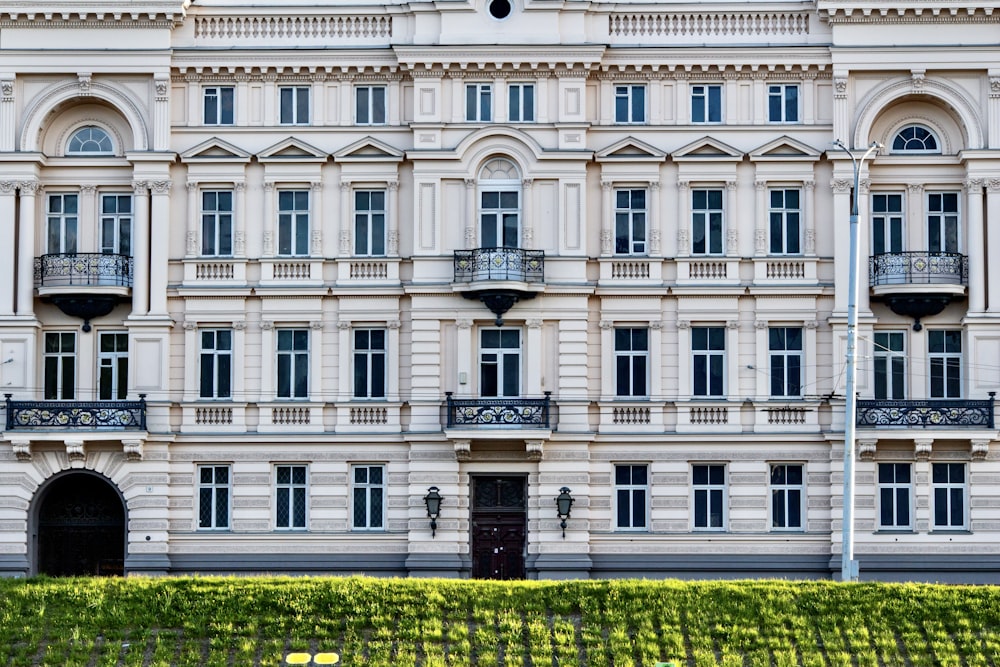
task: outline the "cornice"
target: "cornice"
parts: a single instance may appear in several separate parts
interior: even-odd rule
[[[182,24],[191,0],[161,1],[151,0],[140,4],[121,0],[107,0],[103,2],[57,3],[22,1],[6,2],[0,14],[0,27],[26,28],[31,27],[88,28],[172,28]]]
[[[1000,4],[942,2],[941,0],[881,0],[877,2],[860,2],[856,0],[820,0],[817,5],[820,18],[831,24],[899,24],[928,23],[935,24],[1000,23]]]

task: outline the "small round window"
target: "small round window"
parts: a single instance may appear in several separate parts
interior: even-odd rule
[[[510,0],[489,0],[488,11],[493,18],[500,20],[507,18],[510,14],[512,10],[512,6]]]
[[[67,155],[113,155],[113,144],[108,132],[96,126],[86,126],[76,131],[70,138],[67,148]]]

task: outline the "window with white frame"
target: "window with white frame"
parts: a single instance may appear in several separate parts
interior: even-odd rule
[[[309,255],[310,229],[310,199],[309,192],[305,190],[279,190],[278,195],[278,256],[305,256]]]
[[[910,463],[878,463],[879,522],[879,527],[883,529],[910,529],[912,525],[912,467]]]
[[[43,394],[45,400],[71,400],[75,398],[76,338],[76,332],[45,332],[44,337],[43,366]]]
[[[353,517],[352,526],[354,530],[385,530],[385,497],[386,493],[385,476],[385,465],[365,465],[354,465],[352,471],[352,511]]]
[[[279,88],[279,124],[284,125],[308,125],[310,121],[310,88],[306,86],[290,86]]]
[[[649,477],[648,464],[616,464],[615,469],[615,526],[617,530],[648,530],[649,494]]]
[[[201,215],[202,255],[224,257],[233,256],[233,193],[229,189],[219,191],[202,191],[201,196]]]
[[[900,400],[906,398],[906,353],[905,349],[906,331],[875,331],[873,340],[874,398],[879,399],[887,399]]]
[[[768,120],[772,123],[797,123],[799,119],[799,84],[770,84],[768,88]]]
[[[614,349],[616,369],[616,396],[624,398],[632,398],[645,397],[649,395],[648,383],[649,367],[649,332],[647,328],[631,327],[624,327],[614,329]]]
[[[706,123],[721,123],[723,118],[722,105],[722,86],[718,84],[699,84],[690,86],[691,104],[691,122],[699,124]]]
[[[769,191],[769,250],[772,255],[796,255],[801,254],[801,222],[800,193],[799,189],[773,189]]]
[[[871,197],[872,212],[871,216],[872,238],[872,255],[903,252],[903,198],[902,193],[873,193]]]
[[[965,463],[933,463],[932,468],[932,478],[934,525],[935,529],[963,529],[967,527],[966,509],[967,505],[967,478],[966,471],[967,467]]]
[[[124,332],[100,332],[98,339],[98,398],[103,401],[110,400],[125,400],[127,396],[128,378],[128,334]]]
[[[199,530],[229,530],[230,520],[231,477],[229,465],[199,465],[198,470],[198,513],[199,518],[198,525]]]
[[[375,125],[383,125],[387,124],[386,115],[386,87],[382,85],[370,85],[366,86],[356,86],[355,91],[355,124],[368,126]]]
[[[77,253],[79,215],[79,199],[77,193],[54,193],[47,195],[46,233],[46,253],[51,254],[73,254]]]
[[[722,464],[693,464],[692,471],[693,506],[694,507],[693,526],[694,530],[726,530],[726,497],[727,493],[726,482],[726,466]]]
[[[101,253],[131,256],[132,230],[132,198],[131,194],[103,193],[101,197],[100,228]]]
[[[277,397],[283,399],[303,399],[308,398],[309,386],[309,333],[307,329],[278,329],[277,333],[277,357],[276,361],[277,389]]]
[[[770,375],[770,396],[775,397],[802,397],[802,374],[803,330],[799,327],[771,327],[768,331],[768,340]]]
[[[533,83],[512,83],[508,85],[508,122],[535,122],[535,87]]]
[[[384,190],[355,190],[354,195],[354,252],[355,256],[382,257],[386,256],[386,194]]]
[[[387,329],[354,329],[353,334],[354,341],[353,352],[354,365],[353,396],[357,398],[381,399],[386,397],[386,383]]]
[[[803,530],[803,518],[805,505],[804,466],[800,464],[777,463],[770,466],[771,513],[771,530]]]
[[[628,84],[614,86],[615,104],[615,123],[620,124],[642,124],[646,122],[646,86],[641,84]]]
[[[508,327],[503,329],[489,328],[480,330],[480,396],[485,397],[520,397],[521,353],[520,330]]]
[[[930,389],[930,398],[962,398],[962,331],[957,329],[941,329],[928,331],[928,342]]]
[[[227,399],[232,397],[232,369],[233,347],[233,331],[229,329],[205,329],[200,331],[200,390],[198,395],[202,398]]]
[[[693,255],[724,255],[724,238],[723,191],[718,189],[692,189],[692,228],[691,239]]]
[[[955,192],[937,192],[927,194],[927,219],[928,251],[933,252],[958,253],[960,245],[960,228],[959,194]]]
[[[307,523],[308,470],[306,465],[276,465],[275,470],[275,527],[280,530],[305,530]]]
[[[471,122],[488,122],[492,121],[492,84],[486,83],[471,83],[466,85],[466,111],[465,120]]]
[[[640,188],[632,189],[617,189],[614,194],[615,200],[615,254],[624,255],[645,255],[647,251],[647,190]]]
[[[692,395],[699,397],[721,397],[725,395],[725,327],[696,326],[691,328],[692,370]]]
[[[234,125],[234,110],[235,88],[230,86],[211,86],[203,89],[203,124],[208,125]]]
[[[86,126],[79,129],[72,134],[66,148],[66,154],[72,156],[87,156],[114,155],[114,148],[112,140],[108,132],[98,126]]]
[[[913,124],[902,128],[894,137],[891,146],[891,153],[940,153],[939,143],[933,132],[923,125]]]

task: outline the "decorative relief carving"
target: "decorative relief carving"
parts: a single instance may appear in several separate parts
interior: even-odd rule
[[[739,328],[739,321],[737,320],[728,320],[726,323],[726,327],[731,330],[735,330]]]
[[[532,187],[534,179],[530,178],[526,178],[522,179],[522,187],[525,189],[529,189]]]
[[[467,226],[464,231],[465,242],[467,250],[475,247],[475,229],[471,226]]]
[[[690,245],[689,230],[685,227],[679,228],[677,233],[678,253],[682,255],[687,255],[690,251]]]
[[[464,183],[467,189],[471,189],[475,187],[476,185],[476,179],[470,178],[466,178],[465,180],[464,178]]]
[[[17,183],[13,181],[0,181],[0,194],[10,195],[14,193],[17,186]]]
[[[322,232],[318,229],[313,229],[311,233],[311,238],[310,251],[312,255],[317,256],[322,254]]]
[[[540,440],[526,440],[525,443],[526,451],[526,455],[529,461],[541,461],[544,453],[543,450],[544,441]]]
[[[340,253],[343,255],[349,255],[351,251],[351,235],[349,230],[344,229],[340,231],[340,239],[339,237]]]
[[[234,182],[234,192],[241,193],[245,192],[246,188],[246,181],[238,181]]]
[[[314,331],[321,331],[324,327],[324,322],[319,320],[309,322],[310,329]]]
[[[757,254],[765,254],[767,249],[767,230],[762,228],[755,228],[755,250]]]
[[[237,331],[245,331],[247,326],[245,320],[238,320],[232,322],[232,328]]]
[[[685,330],[690,328],[691,322],[688,320],[677,319],[676,325],[679,330]]]
[[[803,323],[805,328],[813,330],[818,328],[818,321],[814,320],[808,320]]]
[[[816,250],[816,233],[814,229],[807,229],[804,233],[804,248],[806,254],[814,254]]]
[[[183,329],[186,331],[196,331],[198,327],[197,322],[193,321],[183,321]]]
[[[66,439],[64,443],[67,455],[71,465],[84,463],[86,459],[86,454],[84,448],[84,440]]]
[[[911,70],[911,78],[912,90],[918,93],[922,91],[923,86],[925,79],[925,70]]]
[[[471,457],[471,440],[455,440],[453,444],[457,461],[468,461]]]
[[[990,98],[1000,97],[1000,77],[989,77],[990,93]]]
[[[613,185],[613,181],[607,180],[601,180],[601,187],[603,192],[608,192],[612,189]]]
[[[85,184],[87,185],[80,185],[79,188],[81,194],[88,196],[92,196],[96,193],[97,189],[95,185]]]
[[[339,185],[341,191],[345,193],[350,191],[351,187],[351,182],[346,180],[342,180]]]
[[[983,439],[970,440],[971,451],[971,455],[974,460],[985,460],[989,452],[989,447],[990,441]]]
[[[906,185],[910,194],[917,195],[923,192],[924,187],[922,183],[910,183]]]
[[[153,181],[149,183],[149,187],[154,195],[162,195],[169,194],[172,187],[172,182],[168,180],[163,181]]]
[[[522,228],[522,243],[524,248],[531,248],[533,240],[533,227],[527,225]]]
[[[542,327],[543,320],[539,318],[527,318],[525,321],[525,325],[530,329],[538,329]]]
[[[455,320],[457,328],[461,330],[465,330],[470,329],[473,323],[473,320],[465,318]]]
[[[737,186],[737,181],[726,181],[725,184],[727,191],[732,192],[736,190]]]
[[[199,242],[197,231],[188,231],[186,234],[186,253],[189,255],[197,254]]]
[[[933,440],[914,440],[915,452],[915,458],[919,461],[928,461],[931,455],[933,446]]]
[[[2,80],[0,83],[0,96],[4,102],[10,102],[14,101],[14,80]]]
[[[338,329],[342,331],[349,330],[351,327],[351,322],[346,320],[339,320],[337,324]]]
[[[601,249],[602,254],[611,254],[612,250],[612,231],[607,229],[602,229],[600,233]]]
[[[655,228],[650,231],[650,249],[653,254],[657,254],[660,252],[661,244],[661,234],[660,230]]]
[[[396,330],[400,328],[401,324],[400,320],[396,319],[387,320],[386,325],[388,329]]]
[[[990,193],[1000,192],[1000,178],[990,178],[987,182],[987,188]]]
[[[387,251],[390,256],[398,255],[399,243],[399,232],[394,229],[388,232],[387,237]]]
[[[268,230],[263,233],[263,253],[267,256],[272,255],[274,250],[273,243],[273,231]]]
[[[804,187],[808,192],[812,192],[815,188],[815,180],[806,180],[802,182]]]
[[[39,192],[40,188],[39,182],[35,181],[22,181],[17,184],[22,196],[33,196]]]
[[[83,96],[89,96],[92,94],[91,87],[92,82],[91,77],[91,73],[87,72],[78,74],[78,82],[79,88],[78,95]]]
[[[769,326],[769,322],[766,320],[755,320],[754,325],[756,329],[761,330],[767,329]]]
[[[870,461],[874,459],[877,441],[871,440],[864,441],[858,441],[858,452],[857,452],[859,460],[866,461]]]
[[[273,181],[265,181],[263,184],[263,189],[265,193],[270,193],[274,192],[276,185]]]
[[[388,180],[387,183],[387,189],[391,192],[397,192],[399,188],[399,180]]]
[[[147,182],[141,181],[135,181],[132,183],[133,193],[139,196],[142,196],[148,193],[149,186]]]
[[[859,190],[860,194],[865,195],[869,194],[871,182],[870,179],[859,179]]]
[[[318,192],[322,190],[323,186],[323,181],[311,181],[310,184],[310,190],[314,192]]]
[[[850,193],[852,185],[852,181],[849,179],[835,179],[831,181],[831,187],[835,193],[845,194],[846,193]]]
[[[611,330],[614,326],[614,322],[610,320],[601,320],[599,323],[599,327],[603,330]]]
[[[11,439],[11,443],[14,454],[18,461],[30,461],[32,457],[31,448],[31,441],[28,439]]]
[[[141,439],[127,439],[122,441],[124,457],[128,461],[141,461],[143,457],[143,447],[144,441]]]
[[[162,102],[168,101],[169,87],[169,80],[165,79],[154,79],[155,93],[155,101]]]
[[[195,193],[198,187],[198,182],[188,181],[185,185],[189,193]]]
[[[689,181],[678,180],[677,184],[677,188],[682,191],[688,190],[689,186]]]
[[[835,98],[842,99],[846,99],[848,87],[848,79],[845,77],[835,77],[833,82],[834,84],[834,90]]]
[[[754,184],[756,191],[761,192],[765,190],[767,186],[767,180],[755,180]]]
[[[964,182],[964,186],[969,193],[977,193],[981,192],[983,185],[983,179],[979,178],[969,178]]]
[[[738,231],[734,228],[727,229],[727,254],[732,255],[738,253]]]
[[[245,232],[241,231],[237,231],[234,235],[234,245],[235,255],[239,257],[245,256]]]
[[[662,330],[664,324],[662,320],[651,320],[649,323],[649,327],[653,330],[658,330],[656,331]]]
[[[262,320],[260,323],[260,327],[262,331],[269,331],[273,330],[275,325],[274,321],[266,320]]]

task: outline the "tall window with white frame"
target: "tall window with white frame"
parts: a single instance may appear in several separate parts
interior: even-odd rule
[[[382,85],[367,85],[355,87],[355,121],[357,125],[372,126],[383,125],[387,124],[386,115],[386,87]]]
[[[304,190],[280,190],[278,194],[278,256],[309,256],[310,216],[310,201],[309,192]]]
[[[233,255],[233,192],[228,190],[201,192],[201,218],[202,256],[212,256],[227,257]]]
[[[288,86],[280,88],[279,93],[280,100],[279,123],[283,125],[310,125],[310,88],[306,86]]]
[[[127,397],[128,375],[128,334],[124,332],[100,332],[98,339],[98,400],[123,400]]]
[[[905,348],[906,331],[875,331],[873,340],[874,398],[879,399],[901,400],[906,398],[906,364],[907,360]]]
[[[647,328],[633,327],[624,327],[614,329],[614,349],[616,369],[616,396],[623,398],[643,398],[649,396],[649,332]]]
[[[304,530],[307,526],[308,470],[306,465],[276,465],[275,470],[275,527],[279,530]]]
[[[309,387],[308,377],[309,365],[309,333],[307,329],[279,329],[277,333],[277,398],[282,399],[308,399]]]
[[[508,122],[535,122],[535,86],[531,83],[510,83],[508,86]]]
[[[232,368],[233,346],[233,331],[229,329],[207,329],[199,332],[201,341],[200,350],[200,386],[199,397],[209,399],[227,399],[232,398]]]
[[[615,120],[616,124],[644,124],[646,120],[646,86],[641,84],[626,84],[614,86]]]
[[[693,504],[694,509],[693,526],[694,530],[722,531],[726,529],[726,497],[727,493],[726,484],[726,466],[722,464],[693,464],[692,470]]]
[[[45,400],[71,400],[75,398],[76,338],[76,332],[45,332],[44,337],[43,368],[43,394]]]
[[[797,123],[799,119],[799,84],[770,84],[768,88],[768,120],[772,123]]]
[[[952,253],[960,253],[960,223],[959,196],[957,192],[939,192],[927,194],[927,222],[928,248],[929,252]]]
[[[640,188],[615,190],[615,254],[639,256],[646,255],[647,251],[647,193],[645,189]]]
[[[962,331],[957,329],[928,330],[928,342],[930,381],[929,393],[931,398],[941,398],[945,399],[962,397]]]
[[[770,396],[775,397],[802,397],[802,370],[803,336],[802,328],[796,327],[771,327],[768,331],[768,340],[770,375]]]
[[[79,201],[77,193],[54,193],[47,196],[46,235],[46,253],[51,254],[73,254],[77,253],[79,214],[78,206]]]
[[[769,193],[769,250],[772,255],[796,255],[801,254],[801,224],[800,193],[799,189],[790,188],[786,189],[772,189]]]
[[[894,530],[912,528],[912,465],[908,463],[878,463],[879,520],[879,528]]]
[[[725,328],[716,326],[712,327],[699,326],[691,328],[692,368],[692,395],[698,397],[723,397],[725,393]]]
[[[353,516],[352,527],[357,531],[385,529],[385,497],[386,493],[385,476],[385,465],[353,465],[352,486],[352,512]]]
[[[618,464],[614,466],[615,472],[615,526],[618,531],[639,531],[648,530],[649,496],[649,475],[648,464]]]
[[[872,255],[891,253],[898,253],[903,251],[903,197],[901,193],[873,193],[871,197],[872,214],[871,218],[872,238]]]
[[[100,232],[102,254],[114,254],[132,256],[132,196],[128,194],[106,193],[101,195]]]
[[[690,86],[691,102],[691,122],[698,124],[721,123],[723,118],[722,103],[722,86],[718,84],[699,84]]]
[[[228,530],[230,526],[230,510],[231,480],[230,467],[226,465],[200,465],[198,469],[198,492],[199,498],[198,509],[199,517],[198,526],[199,530]]]
[[[804,466],[800,464],[779,463],[771,465],[770,474],[771,506],[771,529],[778,531],[793,531],[802,530],[804,526],[803,519],[805,503],[804,482]]]
[[[967,467],[965,463],[933,463],[932,468],[932,477],[934,524],[934,529],[949,530],[958,530],[967,528],[968,524],[966,511],[968,490],[966,473]]]
[[[693,255],[724,255],[724,224],[723,191],[718,189],[692,189],[692,220],[691,249]]]
[[[469,122],[492,122],[492,84],[486,83],[471,83],[466,85],[465,89],[466,93],[466,109],[465,120]]]
[[[384,399],[386,395],[386,341],[387,337],[385,329],[354,329],[354,389],[353,398]]]
[[[354,194],[354,255],[361,257],[384,257],[386,253],[386,198],[384,190],[356,190]]]
[[[211,86],[203,89],[203,125],[224,126],[234,125],[235,88],[231,86]]]
[[[481,330],[480,335],[480,396],[485,397],[519,397],[521,392],[520,379],[521,373],[520,330],[507,327],[503,329],[490,328]]]

